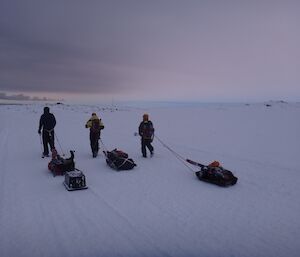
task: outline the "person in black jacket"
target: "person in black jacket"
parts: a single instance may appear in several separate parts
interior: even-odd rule
[[[50,146],[50,150],[54,149],[55,148],[54,143],[54,128],[56,124],[56,120],[54,115],[51,113],[49,107],[44,107],[44,113],[41,115],[39,125],[38,133],[41,135],[41,131],[42,129],[42,134],[43,144],[44,150],[43,155],[48,157],[49,155],[48,143]]]
[[[154,149],[153,146],[151,144],[153,140],[154,136],[154,128],[152,123],[149,119],[149,115],[148,114],[144,114],[143,117],[143,121],[140,123],[139,128],[139,134],[141,137],[141,149],[143,157],[145,158],[147,157],[146,146],[149,150],[152,157]]]

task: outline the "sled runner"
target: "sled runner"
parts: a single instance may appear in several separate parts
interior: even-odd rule
[[[133,169],[136,165],[132,159],[130,158],[128,158],[128,154],[120,150],[115,149],[111,151],[103,151],[106,157],[106,163],[113,169],[118,170],[116,171],[124,170],[128,170]]]
[[[65,173],[65,179],[63,183],[67,190],[70,191],[85,189],[89,188],[86,185],[86,180],[85,176],[81,170],[76,169],[73,171],[69,171]]]
[[[232,172],[223,168],[220,164],[219,162],[215,161],[208,165],[204,165],[188,159],[186,159],[187,162],[201,168],[200,171],[195,172],[195,173],[199,180],[215,184],[221,186],[225,186],[223,187],[234,185],[237,183],[238,178],[234,176]]]
[[[63,175],[68,171],[73,171],[75,170],[74,155],[74,151],[70,151],[71,155],[71,157],[67,159],[62,158],[60,155],[58,155],[56,150],[54,148],[52,151],[52,159],[48,164],[48,169],[52,172],[53,176],[59,175]]]

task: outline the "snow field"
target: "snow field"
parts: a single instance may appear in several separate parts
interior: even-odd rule
[[[76,167],[84,171],[89,189],[80,191],[67,192],[62,184],[64,177],[53,177],[46,168],[50,158],[42,160],[40,140],[38,133],[38,121],[42,111],[43,105],[0,106],[0,153],[1,168],[0,191],[0,256],[52,256],[239,256],[298,256],[299,249],[300,224],[298,216],[300,211],[299,196],[300,169],[298,164],[300,123],[299,119],[300,105],[277,103],[268,108],[264,104],[242,105],[218,105],[159,108],[136,108],[124,107],[114,111],[100,106],[66,105],[54,105],[49,107],[57,119],[56,133],[65,156],[69,156],[69,150],[75,150]],[[182,156],[206,164],[214,160],[220,161],[222,165],[232,171],[239,179],[235,187],[223,188],[202,182],[167,149],[156,138],[153,143],[155,150],[154,158],[141,158],[139,137],[134,135],[144,112],[148,112],[155,127],[157,136],[168,146]],[[103,150],[117,148],[125,151],[138,164],[132,171],[114,172],[106,164],[103,154],[93,160],[90,149],[88,131],[83,127],[93,111],[97,112],[104,122],[105,128],[102,132]],[[56,148],[62,154],[61,148],[56,140]],[[188,166],[195,171],[198,167]]]

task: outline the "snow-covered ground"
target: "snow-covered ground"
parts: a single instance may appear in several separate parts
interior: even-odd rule
[[[50,105],[50,111],[55,114],[57,121],[56,132],[60,145],[56,142],[57,151],[69,155],[68,150],[75,150],[77,168],[83,170],[87,178],[88,190],[68,192],[62,184],[64,178],[60,176],[53,177],[47,169],[48,159],[41,159],[42,152],[38,130],[38,122],[43,108],[42,104],[16,105],[0,105],[0,257],[94,257],[99,256],[150,257],[163,256],[186,257],[190,256],[233,257],[257,257],[261,256],[294,257],[299,256],[300,222],[300,171],[299,158],[300,104],[273,102],[269,107],[264,104],[226,104],[139,108],[123,107],[113,111],[108,108],[84,105]],[[134,136],[144,111],[148,113],[156,129],[156,135],[165,144],[181,156],[206,164],[214,160],[220,161],[223,166],[232,171],[239,179],[235,186],[224,188],[198,181],[192,170],[198,170],[195,166],[184,166],[156,137],[154,141],[155,157],[145,159],[141,157],[139,137]],[[103,154],[93,159],[90,151],[88,131],[84,126],[92,112],[97,112],[104,122],[105,128],[102,133],[103,149],[111,150],[116,147],[127,152],[139,166],[130,171],[116,172],[107,166]]]

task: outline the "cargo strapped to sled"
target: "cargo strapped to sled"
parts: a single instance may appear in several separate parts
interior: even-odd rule
[[[104,151],[104,153],[106,157],[106,163],[113,169],[118,170],[116,171],[124,170],[128,170],[133,169],[136,165],[133,160],[134,159],[128,158],[128,154],[122,151],[115,149],[111,151]]]
[[[186,160],[187,162],[196,166],[200,167],[200,171],[195,172],[195,174],[199,180],[225,187],[228,186],[235,185],[237,182],[238,178],[234,176],[232,172],[222,167],[219,162],[215,161],[208,165],[204,165],[194,161],[187,159]]]
[[[75,170],[74,153],[74,151],[70,151],[71,155],[71,157],[67,159],[65,159],[60,156],[56,153],[55,154],[54,148],[52,155],[52,159],[48,164],[48,169],[52,172],[53,176],[61,175],[61,176],[65,174],[65,172]]]

